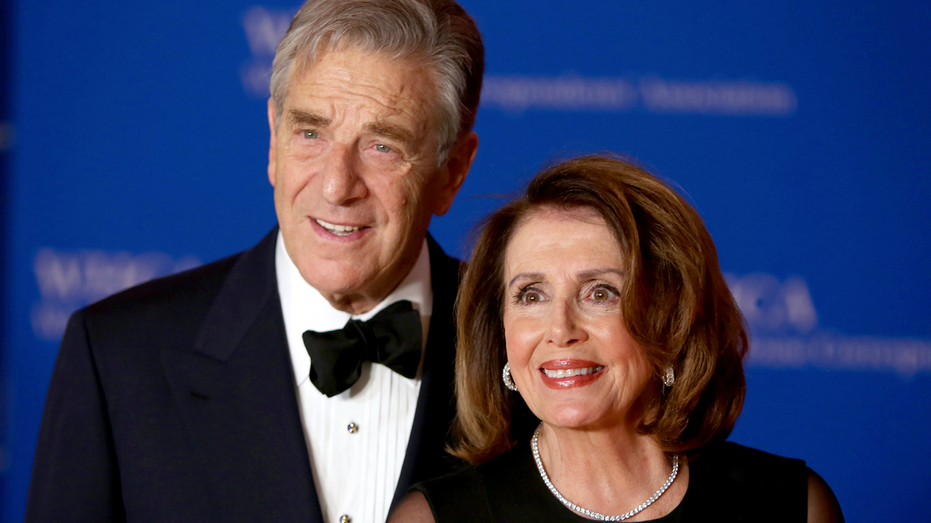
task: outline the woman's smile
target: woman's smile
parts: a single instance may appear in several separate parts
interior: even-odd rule
[[[588,360],[572,359],[559,359],[545,362],[540,368],[541,378],[545,385],[554,389],[580,387],[590,384],[602,376],[605,366]]]

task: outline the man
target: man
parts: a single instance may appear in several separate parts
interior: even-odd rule
[[[268,110],[270,139],[268,176],[273,188],[278,227],[250,250],[188,272],[141,285],[76,312],[69,323],[54,370],[40,432],[27,510],[26,521],[275,521],[380,522],[411,483],[448,471],[453,464],[442,452],[453,412],[451,393],[454,340],[452,305],[458,283],[458,266],[426,235],[431,216],[446,213],[466,176],[478,146],[472,130],[481,84],[484,48],[473,20],[452,0],[311,0],[301,8],[275,54]],[[360,363],[361,354],[384,364]]]

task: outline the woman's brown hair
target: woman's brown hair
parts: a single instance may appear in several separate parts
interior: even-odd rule
[[[471,462],[483,462],[508,450],[521,432],[515,427],[527,414],[521,397],[505,388],[500,376],[506,360],[505,336],[502,320],[504,297],[504,262],[510,238],[527,217],[540,210],[590,208],[600,215],[617,239],[628,272],[621,293],[623,320],[628,331],[640,345],[654,373],[655,399],[648,405],[637,430],[653,436],[666,451],[679,453],[696,450],[715,438],[723,438],[731,431],[743,405],[745,386],[742,361],[749,345],[743,319],[720,270],[715,246],[699,214],[673,189],[629,160],[618,157],[594,155],[565,161],[539,172],[529,183],[525,195],[491,214],[482,223],[457,299],[458,341],[456,368],[457,417],[456,430],[460,442],[451,452]],[[675,370],[675,384],[665,389],[661,377],[669,365]]]

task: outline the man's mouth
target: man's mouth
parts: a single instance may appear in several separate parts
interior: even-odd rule
[[[577,376],[593,374],[603,369],[604,365],[596,365],[596,366],[580,368],[558,369],[551,370],[545,369],[541,369],[546,376],[550,378],[565,378]]]
[[[315,219],[316,223],[329,232],[337,236],[348,236],[363,229],[361,226],[353,226],[332,224],[319,219]]]

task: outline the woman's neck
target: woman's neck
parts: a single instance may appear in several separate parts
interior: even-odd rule
[[[608,515],[623,514],[633,509],[654,495],[669,477],[672,470],[672,461],[652,437],[621,428],[586,430],[554,427],[544,424],[539,436],[540,457],[550,479],[556,488],[565,498],[582,507]],[[684,495],[688,484],[688,468],[684,458],[680,463],[678,476],[666,492],[652,505],[628,521],[642,521],[661,517],[676,507]]]

